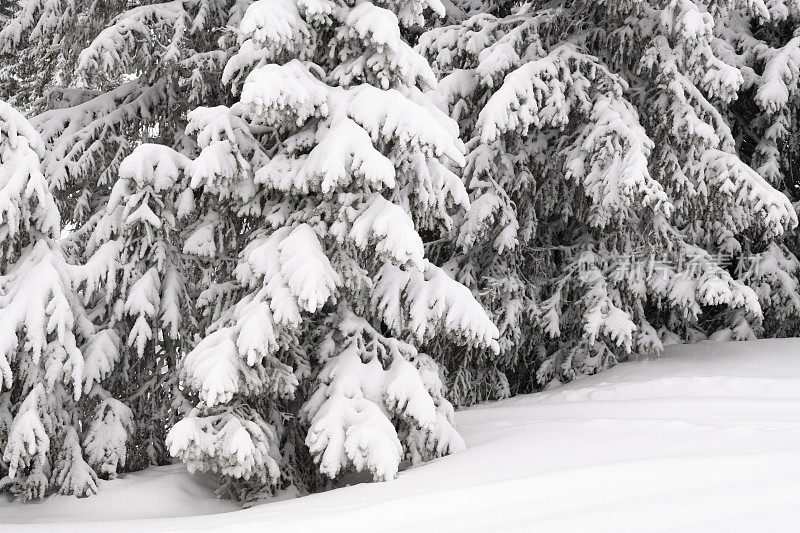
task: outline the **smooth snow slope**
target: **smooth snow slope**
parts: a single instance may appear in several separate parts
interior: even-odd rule
[[[187,531],[370,531],[797,531],[800,526],[800,339],[732,343],[714,343],[669,347],[661,358],[623,364],[604,373],[550,391],[468,409],[457,414],[457,424],[468,445],[467,451],[407,470],[391,483],[359,485],[294,500],[270,503],[247,510],[207,516],[81,524],[59,523],[58,532]],[[59,496],[30,506],[0,504],[0,522],[54,521],[62,511],[63,520],[98,520],[146,516],[151,505],[164,517],[174,503],[173,515],[212,513],[231,508],[226,502],[210,501],[204,488],[172,466],[104,484],[100,495],[80,502],[85,510],[77,515],[68,508],[75,502]],[[4,524],[0,531],[53,531],[53,525]],[[150,483],[133,484],[151,475]]]

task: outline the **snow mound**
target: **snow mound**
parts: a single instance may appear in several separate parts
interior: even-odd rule
[[[78,530],[84,527],[74,523],[90,521],[95,523],[87,530],[104,529],[108,521],[116,520],[153,519],[169,517],[185,517],[228,512],[241,508],[235,502],[215,498],[216,477],[212,475],[190,475],[183,464],[175,464],[118,476],[117,480],[99,481],[99,494],[88,498],[77,498],[70,496],[54,495],[40,502],[30,502],[23,504],[9,502],[5,497],[0,497],[0,528],[3,532],[16,531],[18,527],[27,530],[52,531],[54,523],[68,523],[64,530]],[[121,522],[124,529],[134,522]],[[159,520],[151,520],[155,527],[159,524]]]
[[[55,496],[40,504],[21,505],[0,503],[0,522],[14,522],[0,528],[4,531],[52,530],[52,522],[63,522],[58,531],[265,531],[269,530],[330,531],[717,531],[792,530],[800,520],[800,352],[800,338],[736,343],[709,343],[668,347],[660,358],[635,361],[549,391],[479,406],[457,413],[456,421],[469,449],[405,471],[393,482],[357,485],[304,498],[270,503],[246,510],[208,516],[77,524],[73,521],[198,515],[232,510],[234,504],[212,499],[203,478],[193,478],[174,465],[124,477],[121,481],[103,482],[99,496],[83,500]]]

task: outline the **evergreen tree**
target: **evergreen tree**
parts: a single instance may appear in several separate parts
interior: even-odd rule
[[[101,436],[110,424],[119,438],[108,449],[101,445],[96,451],[102,473],[113,477],[120,468],[137,469],[167,461],[163,434],[180,405],[175,359],[199,328],[194,306],[201,290],[215,284],[212,273],[226,279],[226,270],[204,263],[202,257],[182,253],[184,235],[180,235],[176,199],[169,196],[171,186],[184,187],[182,169],[175,168],[174,184],[163,184],[136,172],[158,171],[158,156],[148,162],[146,153],[134,149],[144,141],[157,141],[191,154],[195,140],[184,135],[187,111],[195,105],[227,98],[218,81],[234,40],[227,38],[225,28],[237,26],[249,2],[190,0],[184,2],[24,0],[0,32],[0,47],[19,81],[32,84],[29,89],[19,91],[45,141],[44,168],[70,230],[62,247],[70,257],[92,268],[81,286],[91,306],[93,318],[116,332],[122,343],[118,370],[103,383],[114,399],[100,405],[103,411],[92,427]],[[187,221],[197,227],[204,221]]]
[[[190,286],[184,274],[184,259],[180,244],[175,190],[181,187],[188,159],[164,146],[140,145],[120,164],[120,178],[112,189],[109,200],[86,246],[91,256],[86,265],[95,275],[85,283],[84,293],[94,305],[93,314],[120,334],[126,348],[120,355],[115,371],[102,385],[126,405],[119,411],[120,405],[108,406],[107,414],[127,426],[132,435],[126,441],[127,468],[137,470],[153,464],[166,464],[169,458],[164,445],[165,432],[181,402],[177,379],[176,362],[186,342],[191,342]]]
[[[450,366],[456,400],[463,403],[525,390],[600,370],[632,354],[661,350],[664,344],[716,332],[716,338],[750,338],[762,332],[764,316],[797,316],[797,260],[786,247],[772,241],[797,226],[796,210],[782,193],[777,161],[786,154],[778,111],[797,86],[796,64],[785,57],[791,50],[775,49],[756,37],[766,9],[759,2],[702,4],[684,0],[666,2],[526,3],[505,16],[477,14],[460,23],[435,29],[421,36],[418,48],[445,77],[436,92],[440,105],[458,120],[469,151],[463,179],[473,190],[473,209],[460,219],[455,239],[442,241],[432,253],[456,273],[455,277],[478,292],[500,328],[502,355],[496,359],[481,353],[466,358],[443,345],[435,354]],[[741,126],[735,99],[755,95],[760,114],[752,129]],[[736,271],[736,262],[761,252],[761,270]],[[749,153],[736,138],[746,132],[760,137],[758,149]],[[776,17],[794,21],[795,14],[781,11]]]
[[[424,9],[445,13],[438,2],[361,3],[357,5],[263,0],[253,3],[242,20],[239,51],[229,60],[223,76],[242,96],[231,108],[199,109],[190,115],[189,131],[197,132],[202,151],[194,162],[192,184],[201,196],[230,191],[241,214],[255,219],[234,273],[240,297],[211,323],[206,337],[183,359],[182,377],[198,396],[198,406],[172,429],[168,438],[171,452],[185,461],[191,470],[212,470],[229,478],[285,487],[308,479],[297,445],[295,417],[300,417],[305,443],[320,472],[333,479],[346,469],[369,472],[375,480],[394,478],[403,459],[417,462],[462,448],[463,442],[452,425],[453,410],[444,393],[437,364],[418,348],[437,336],[447,336],[458,344],[496,349],[498,332],[470,292],[426,258],[423,238],[444,237],[453,227],[453,214],[470,207],[465,188],[452,169],[464,163],[457,128],[421,90],[436,87],[436,78],[425,60],[401,38],[400,28],[422,23]],[[217,250],[214,232],[206,231],[204,249]],[[234,482],[230,490],[239,491],[248,483]]]
[[[3,103],[0,111],[0,487],[25,500],[56,490],[83,495],[96,492],[96,479],[180,458],[192,469],[216,471],[226,480],[222,492],[247,501],[266,491],[304,492],[319,489],[348,470],[364,471],[377,481],[394,477],[404,460],[414,463],[462,448],[451,407],[562,383],[674,342],[800,335],[800,238],[795,230],[800,199],[800,43],[798,6],[786,0],[487,2],[479,0],[173,0],[17,0],[0,4],[0,96],[31,116],[30,123]]]
[[[201,103],[225,101],[219,79],[233,42],[225,37],[225,28],[237,26],[249,1],[195,0],[161,2],[117,0],[99,2],[92,0],[25,0],[0,32],[0,50],[11,63],[20,85],[16,90],[20,105],[38,114],[31,121],[42,134],[46,145],[45,165],[61,210],[75,227],[69,238],[74,242],[71,251],[86,259],[83,248],[115,182],[121,161],[143,140],[155,141],[183,150],[186,111]]]
[[[82,425],[91,420],[92,404],[109,396],[97,383],[109,373],[117,355],[114,333],[94,327],[75,289],[86,273],[81,268],[68,264],[59,248],[60,216],[42,171],[40,159],[44,151],[40,136],[23,116],[0,101],[0,451],[0,488],[23,500],[41,498],[51,487],[65,494],[88,495],[97,491],[97,475],[85,459],[81,441]]]

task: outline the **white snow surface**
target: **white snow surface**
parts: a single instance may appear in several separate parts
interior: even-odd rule
[[[211,477],[189,475],[180,464],[127,475],[115,481],[101,482],[99,495],[85,499],[54,495],[43,502],[23,505],[0,501],[0,531],[54,531],[65,532],[194,531],[498,531],[791,531],[800,523],[800,338],[733,343],[708,343],[668,346],[661,358],[641,359],[548,391],[466,409],[456,414],[456,425],[467,442],[468,450],[403,471],[394,481],[356,485],[303,498],[272,502],[237,512],[235,503],[213,499]]]

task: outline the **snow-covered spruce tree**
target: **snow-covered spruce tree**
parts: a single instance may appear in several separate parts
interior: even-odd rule
[[[82,425],[90,423],[93,405],[100,401],[114,401],[96,384],[108,374],[117,356],[114,333],[94,328],[75,289],[86,272],[66,262],[57,242],[61,230],[59,213],[41,169],[40,159],[44,152],[41,138],[24,117],[5,103],[0,101],[0,488],[21,500],[40,498],[51,488],[65,494],[88,495],[97,491],[97,476],[85,457],[107,444],[106,436],[81,444]]]
[[[51,46],[41,46],[39,50],[14,49],[1,43],[7,42],[5,38],[13,29],[16,20],[23,10],[23,2],[19,0],[10,0],[0,3],[0,100],[6,101],[17,109],[26,112],[31,108],[33,102],[49,88],[54,77],[56,63],[49,51],[57,47]]]
[[[194,162],[192,184],[202,193],[226,190],[216,185],[221,178],[238,184],[240,209],[256,221],[234,272],[240,300],[220,311],[205,337],[182,361],[182,379],[199,395],[198,407],[169,431],[169,450],[194,470],[212,470],[230,479],[229,488],[240,498],[255,485],[306,489],[294,421],[299,416],[310,455],[321,473],[333,479],[346,470],[367,471],[376,481],[393,478],[404,458],[414,462],[445,454],[464,446],[452,423],[452,406],[445,398],[437,364],[419,348],[438,336],[447,336],[457,344],[497,350],[497,330],[469,291],[426,258],[423,238],[444,238],[453,227],[452,212],[467,210],[469,203],[464,185],[449,167],[464,164],[457,128],[421,91],[437,85],[428,63],[401,38],[400,27],[421,23],[424,10],[444,11],[439,1],[362,2],[358,3],[263,0],[252,3],[242,21],[239,52],[227,63],[224,77],[242,96],[231,108],[198,109],[190,115],[189,131],[197,133],[202,152]],[[218,161],[211,173],[202,161]]]
[[[219,80],[233,40],[226,38],[226,28],[237,26],[249,1],[189,0],[164,2],[116,0],[100,2],[92,0],[20,0],[18,10],[0,31],[0,52],[4,53],[2,61],[16,61],[15,69],[32,69],[42,81],[34,90],[24,91],[26,102],[37,114],[31,121],[43,135],[46,146],[45,166],[63,214],[76,229],[69,236],[79,254],[84,245],[116,179],[120,163],[140,142],[148,140],[183,148],[186,111],[200,103],[223,102],[226,97]],[[22,80],[35,78],[29,73]]]
[[[665,2],[528,2],[503,18],[481,13],[458,24],[432,30],[421,37],[418,48],[444,76],[435,95],[459,124],[468,149],[464,180],[473,190],[472,209],[457,221],[456,239],[444,240],[429,252],[478,293],[500,329],[502,353],[496,360],[439,349],[432,352],[448,361],[457,402],[508,393],[507,376],[517,391],[596,372],[633,353],[661,350],[664,343],[717,332],[718,337],[748,338],[761,331],[763,315],[797,316],[797,260],[786,247],[771,241],[797,226],[797,216],[788,199],[773,186],[782,187],[777,163],[791,148],[780,115],[791,95],[796,101],[797,73],[793,40],[778,50],[756,37],[764,26],[794,23],[795,14],[787,8],[768,16],[761,3],[671,1]],[[734,100],[755,94],[759,117],[743,127]],[[736,272],[737,261],[762,252],[760,272]],[[759,136],[758,149],[748,151],[739,140],[744,134]],[[487,360],[506,372],[487,371]]]
[[[164,444],[167,427],[174,421],[182,397],[178,387],[177,358],[193,340],[191,333],[193,329],[190,291],[193,284],[187,281],[186,268],[179,231],[177,191],[186,189],[186,170],[190,160],[165,146],[144,144],[137,147],[120,165],[120,176],[87,244],[88,260],[86,266],[92,277],[86,277],[83,288],[96,316],[119,333],[124,345],[114,372],[103,382],[104,387],[122,402],[106,408],[105,417],[117,424],[123,423],[129,430],[123,445],[126,450],[127,463],[106,466],[103,471],[110,476],[117,474],[113,466],[137,470],[153,464],[164,464],[170,459]]]
[[[159,163],[142,150],[125,170],[120,165],[142,141],[155,141],[191,154],[195,140],[184,135],[187,110],[199,104],[233,99],[218,81],[234,40],[226,36],[227,28],[236,28],[250,2],[219,0],[153,1],[21,0],[12,18],[0,30],[0,47],[13,73],[32,67],[43,81],[26,94],[26,106],[39,113],[31,121],[45,139],[44,167],[70,231],[63,248],[79,262],[91,263],[93,270],[86,276],[84,289],[91,297],[93,318],[115,329],[123,341],[120,369],[105,384],[123,403],[105,403],[102,420],[120,429],[136,427],[133,435],[119,431],[116,450],[99,453],[107,459],[101,471],[112,477],[121,466],[131,470],[165,460],[163,437],[172,392],[168,391],[177,379],[172,363],[179,347],[195,332],[195,303],[201,290],[223,292],[229,285],[215,283],[214,278],[228,279],[227,261],[213,261],[203,255],[183,254],[184,236],[177,231],[177,199],[170,196],[172,186],[138,174],[140,164],[150,164],[154,172]],[[136,201],[152,211],[154,218],[119,220]],[[146,295],[155,310],[124,303],[151,289],[155,291]],[[213,222],[208,218],[184,221],[190,233]],[[220,256],[237,245],[229,230],[220,249]],[[187,278],[197,282],[186,285],[174,277],[179,261]],[[177,169],[173,186],[184,188],[182,168]],[[168,314],[180,315],[180,336],[174,333],[178,320]],[[192,204],[191,194],[182,198],[183,205]],[[36,58],[27,65],[22,63],[25,57]],[[96,434],[103,434],[104,426],[98,424]]]
[[[795,210],[800,211],[800,11],[794,4],[775,2],[753,5],[758,21],[751,32],[740,32],[739,28],[744,21],[737,20],[722,27],[721,37],[736,43],[738,50],[746,50],[743,72],[747,74],[748,85],[732,110],[732,117],[738,122],[733,128],[741,142],[740,151],[752,158],[751,166],[766,179],[786,193],[795,204]],[[757,292],[765,310],[764,332],[771,335],[788,337],[800,335],[800,235],[796,230],[781,242],[771,244],[758,255],[757,266],[746,273],[748,282]],[[754,70],[755,76],[751,77],[750,68]]]

